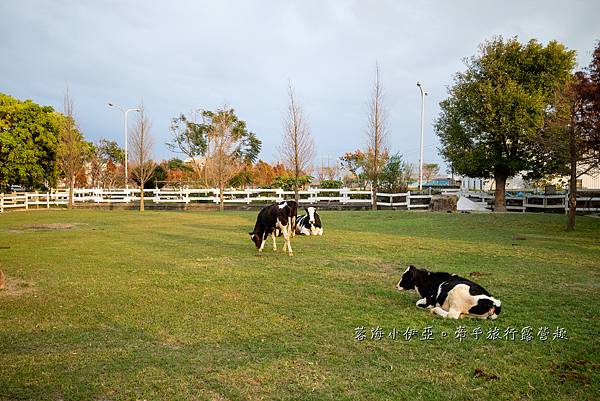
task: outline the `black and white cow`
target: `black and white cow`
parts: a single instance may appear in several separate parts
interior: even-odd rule
[[[259,213],[253,231],[249,233],[259,252],[263,250],[267,238],[270,234],[273,239],[273,250],[277,251],[276,240],[276,230],[279,230],[283,235],[285,242],[284,248],[290,257],[293,255],[290,239],[291,234],[289,230],[292,213],[292,208],[285,202],[281,202],[283,203],[270,205],[262,209]]]
[[[416,290],[421,298],[416,302],[416,306],[429,309],[433,312],[445,318],[459,319],[463,316],[471,316],[486,319],[484,318],[496,319],[501,311],[501,301],[492,297],[483,287],[471,281],[450,273],[440,272],[432,272],[411,265],[407,268],[397,286],[397,290]]]
[[[290,211],[290,215],[288,227],[288,231],[291,235],[292,237],[295,236],[296,228],[296,221],[298,213],[297,211],[298,209],[298,205],[296,201],[294,200],[284,200],[286,201],[278,202],[278,205],[287,204],[288,207],[289,205]],[[277,234],[279,237],[282,233],[278,231]]]
[[[323,231],[321,219],[316,210],[316,208],[311,206],[312,207],[305,208],[306,214],[302,216],[298,216],[296,222],[296,233],[303,235],[323,235]]]

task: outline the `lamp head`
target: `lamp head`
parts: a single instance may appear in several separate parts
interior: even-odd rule
[[[112,107],[115,105],[111,102],[108,102],[108,106]]]

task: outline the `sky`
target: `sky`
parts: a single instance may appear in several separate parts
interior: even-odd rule
[[[263,143],[260,158],[270,162],[280,160],[278,149],[282,140],[282,121],[287,104],[287,84],[292,82],[316,143],[315,165],[334,163],[343,153],[365,147],[368,105],[378,62],[387,111],[388,143],[392,153],[400,152],[408,162],[419,162],[421,95],[415,82],[420,81],[429,95],[425,97],[424,162],[443,163],[433,125],[455,73],[464,70],[464,58],[477,54],[479,44],[498,35],[508,38],[515,36],[523,42],[535,38],[544,43],[555,39],[576,51],[579,68],[589,65],[593,48],[600,38],[600,1],[488,1],[484,0],[428,1],[370,0],[232,1],[128,1],[7,0],[0,2],[0,92],[22,99],[27,99],[62,110],[63,98],[67,85],[74,102],[76,119],[87,140],[106,138],[124,144],[123,114],[107,105],[108,101],[128,109],[143,104],[152,123],[153,157],[158,160],[179,156],[168,151],[165,145],[171,138],[170,121],[182,112],[190,116],[193,110],[231,106]]]

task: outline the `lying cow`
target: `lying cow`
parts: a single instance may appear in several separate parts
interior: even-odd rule
[[[291,234],[289,231],[291,217],[293,212],[291,207],[285,202],[281,202],[283,203],[270,205],[264,208],[259,212],[255,226],[252,232],[249,233],[259,252],[263,250],[267,238],[270,234],[273,239],[273,250],[277,251],[276,240],[276,230],[279,230],[283,235],[285,242],[284,246],[289,256],[293,255],[290,239]]]
[[[431,272],[425,269],[417,268],[411,265],[407,268],[397,286],[397,290],[416,290],[422,298],[417,301],[416,306],[429,309],[433,312],[445,318],[457,319],[466,316],[495,319],[501,313],[501,301],[494,298],[481,286],[471,281],[450,273],[440,272]]]
[[[320,217],[317,212],[315,207],[309,207],[305,209],[306,213],[305,215],[297,217],[296,224],[296,233],[303,235],[323,235],[323,230],[321,221]]]

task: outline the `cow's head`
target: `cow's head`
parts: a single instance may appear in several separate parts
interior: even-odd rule
[[[261,233],[250,232],[249,234],[251,238],[251,239],[255,244],[256,248],[259,249],[262,243],[262,237]]]
[[[490,309],[491,315],[490,313],[489,318],[493,320],[496,319],[501,312],[501,301],[497,299],[493,298],[492,297],[493,302],[493,306],[491,310]]]
[[[315,218],[316,208],[311,206],[305,209],[309,217],[309,224],[314,225],[315,225],[316,220]]]
[[[396,287],[400,291],[407,290],[411,290],[415,289],[415,277],[418,273],[418,269],[414,266],[410,265],[405,271],[402,276]]]

